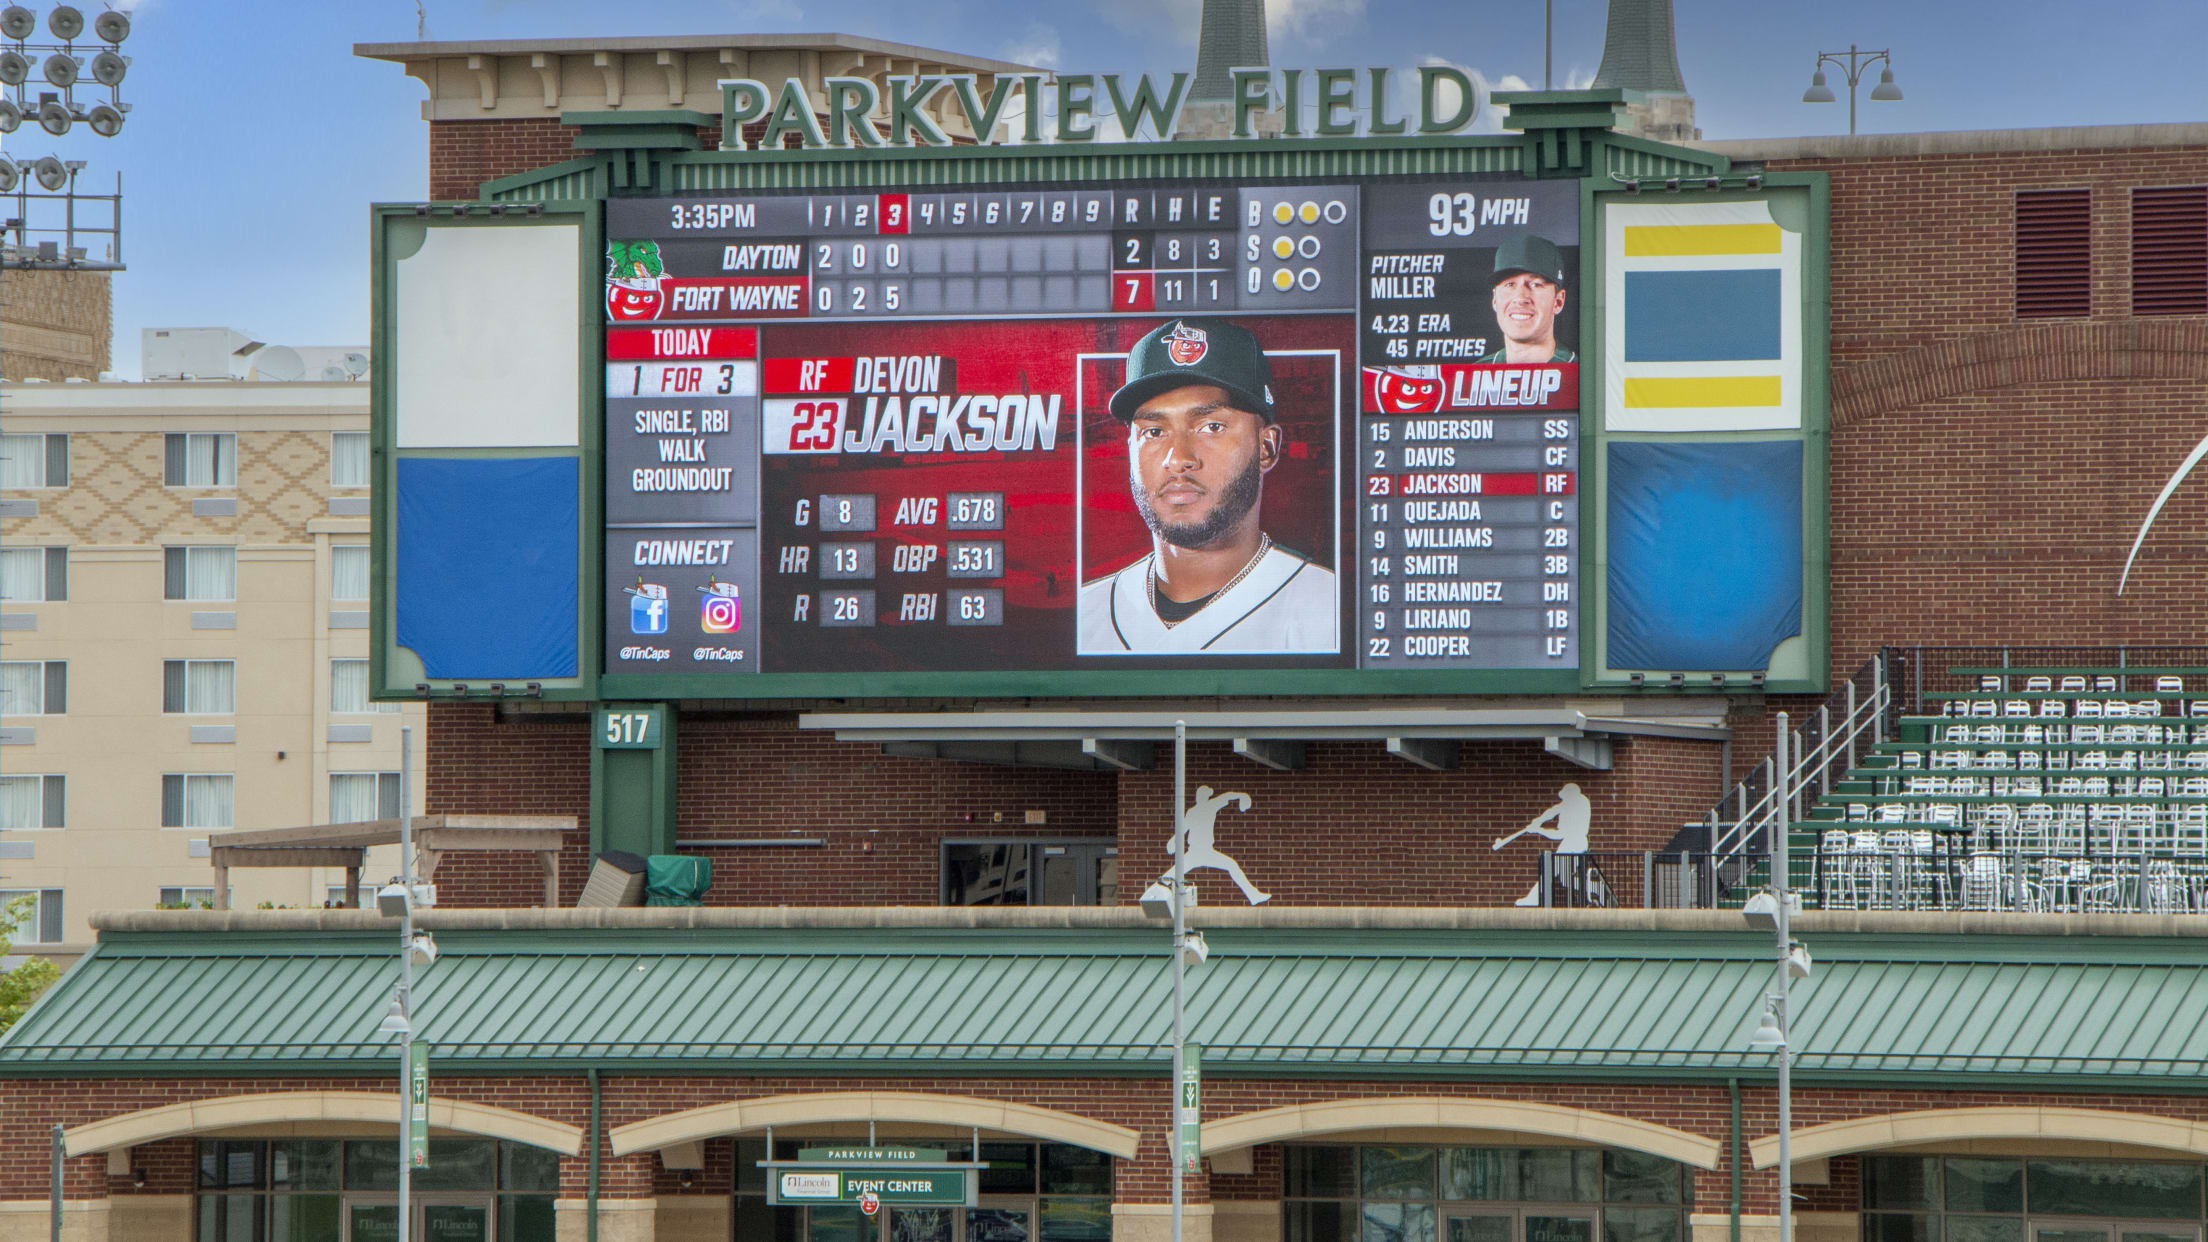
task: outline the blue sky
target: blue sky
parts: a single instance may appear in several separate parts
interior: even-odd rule
[[[353,43],[413,40],[419,18],[414,0],[138,0],[122,97],[135,107],[121,137],[103,142],[79,130],[57,141],[30,127],[0,143],[16,159],[52,153],[88,162],[81,188],[100,193],[124,175],[126,272],[116,277],[116,370],[136,377],[140,328],[227,324],[283,345],[362,344],[368,339],[366,203],[426,194],[424,90],[394,65],[353,58]],[[2082,21],[2075,0],[1863,0],[1832,6],[1790,0],[1675,0],[1682,67],[1706,138],[1739,138],[1846,132],[1847,106],[1799,104],[1817,51],[1891,47],[1904,102],[1859,105],[1863,133],[2208,120],[2199,49],[2208,45],[2208,4],[2200,0],[2133,0],[2120,22]],[[661,0],[623,7],[573,0],[423,0],[431,40],[836,31],[1084,71],[1166,71],[1191,65],[1198,0]],[[1271,0],[1275,65],[1415,65],[1433,56],[1474,68],[1495,85],[1541,84],[1542,16],[1533,0]],[[1554,0],[1556,85],[1583,84],[1600,61],[1605,0]],[[24,0],[44,16],[49,0]]]

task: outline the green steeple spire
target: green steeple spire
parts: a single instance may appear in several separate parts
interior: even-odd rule
[[[1597,87],[1618,87],[1652,93],[1686,94],[1678,63],[1672,0],[1610,0],[1604,49],[1601,64],[1593,84]],[[1211,5],[1206,6],[1207,21]]]
[[[1196,71],[1189,98],[1200,100],[1224,100],[1230,97],[1231,85],[1229,71],[1234,68],[1269,66],[1265,0],[1203,0]]]

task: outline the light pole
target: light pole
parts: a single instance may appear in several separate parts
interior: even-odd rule
[[[1778,1242],[1793,1242],[1791,1199],[1791,1065],[1794,1055],[1791,1039],[1790,989],[1793,978],[1809,976],[1812,964],[1807,949],[1791,939],[1791,918],[1799,903],[1790,886],[1788,869],[1789,819],[1792,791],[1789,719],[1786,713],[1776,714],[1769,863],[1770,888],[1751,897],[1742,909],[1752,926],[1773,928],[1776,938],[1776,965],[1772,990],[1766,996],[1760,1024],[1750,1039],[1750,1047],[1777,1053],[1779,1216]]]
[[[394,998],[378,1030],[399,1037],[399,1126],[397,1148],[397,1242],[406,1242],[410,1235],[410,1176],[413,1163],[412,1138],[417,1120],[426,1123],[426,1100],[415,1099],[414,1032],[411,1011],[412,972],[417,956],[426,964],[435,960],[436,950],[431,936],[415,934],[412,917],[416,891],[411,870],[412,846],[409,788],[411,769],[411,727],[402,727],[399,790],[397,810],[400,824],[400,876],[377,893],[379,913],[400,918],[398,975]]]
[[[1895,82],[1889,50],[1867,51],[1852,45],[1846,52],[1820,52],[1811,84],[1802,97],[1803,103],[1830,103],[1837,99],[1822,69],[1828,63],[1841,70],[1848,85],[1849,117],[1849,134],[1857,133],[1856,106],[1856,88],[1863,74],[1873,64],[1885,62],[1879,81],[1869,93],[1872,101],[1900,101],[1904,96]]]
[[[1186,1031],[1185,982],[1187,965],[1205,961],[1209,950],[1201,934],[1187,931],[1186,910],[1194,902],[1185,882],[1185,857],[1189,846],[1184,835],[1187,800],[1185,787],[1186,722],[1175,722],[1174,817],[1171,873],[1148,887],[1141,896],[1139,905],[1147,917],[1171,917],[1173,930],[1171,949],[1173,996],[1169,1132],[1167,1137],[1171,1174],[1171,1242],[1182,1242],[1184,1211],[1184,1175],[1183,1146]]]

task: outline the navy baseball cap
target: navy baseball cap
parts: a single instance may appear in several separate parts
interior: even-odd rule
[[[1227,391],[1236,407],[1259,415],[1268,425],[1276,421],[1269,363],[1257,339],[1247,329],[1224,319],[1175,319],[1140,338],[1128,355],[1126,382],[1110,397],[1110,413],[1127,423],[1145,402],[1164,392],[1191,385],[1212,385]]]

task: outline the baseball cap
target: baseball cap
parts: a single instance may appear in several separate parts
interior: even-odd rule
[[[1272,371],[1260,344],[1247,329],[1224,319],[1175,319],[1144,335],[1129,352],[1126,383],[1113,394],[1108,405],[1112,414],[1123,422],[1131,421],[1140,406],[1156,395],[1189,385],[1212,385],[1227,391],[1237,407],[1257,414],[1268,424],[1276,421],[1271,387]]]
[[[1562,257],[1559,248],[1546,238],[1530,234],[1525,234],[1505,242],[1497,250],[1493,265],[1493,280],[1497,281],[1521,272],[1530,273],[1561,286],[1566,284]]]

